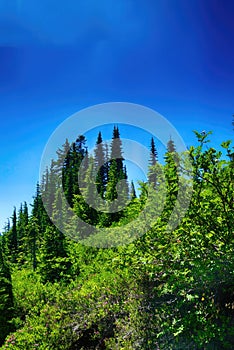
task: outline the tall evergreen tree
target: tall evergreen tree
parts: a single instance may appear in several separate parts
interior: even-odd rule
[[[99,214],[96,208],[98,208],[100,203],[98,198],[95,195],[96,191],[95,172],[94,160],[91,155],[89,158],[89,166],[86,172],[84,179],[81,190],[81,195],[75,195],[74,208],[75,213],[85,222],[93,226],[97,224],[99,218]]]
[[[65,142],[62,146],[62,148],[60,148],[56,151],[57,155],[57,160],[55,161],[55,165],[57,174],[61,176],[61,175],[64,176],[64,170],[67,166],[69,162],[69,153],[71,145],[70,144],[67,138]]]
[[[107,221],[105,214],[105,220],[108,224],[108,226],[110,222],[118,221],[123,214],[123,210],[126,205],[129,198],[129,188],[127,180],[127,172],[125,164],[124,166],[124,161],[122,149],[122,144],[118,127],[114,126],[111,147],[111,159],[109,163],[108,180],[106,190],[105,199],[110,202],[110,210],[112,213],[108,216]],[[116,203],[115,200],[119,200]]]
[[[69,278],[69,274],[71,266],[71,263],[68,257],[67,245],[65,237],[63,233],[53,226],[48,226],[45,232],[41,249],[40,262],[39,269],[43,282],[55,282],[60,280]]]
[[[90,165],[90,161],[92,157],[90,158],[87,148],[86,148],[84,152],[84,155],[80,165],[78,171],[76,178],[76,182],[78,183],[79,190],[79,194],[81,193],[80,188],[81,187],[86,187],[86,176],[89,170],[88,170]]]
[[[120,135],[118,127],[114,126],[111,147],[111,158],[109,168],[107,189],[105,198],[110,201],[112,201],[118,197],[117,189],[117,185],[120,180],[121,182],[121,186],[119,196],[122,196],[121,200],[124,201],[129,198],[129,190],[127,180],[127,175],[126,168],[123,162],[124,160],[122,152],[122,142],[120,138]]]
[[[131,181],[131,185],[130,198],[133,199],[137,198],[136,192],[135,188],[134,183],[135,182]]]
[[[169,140],[167,143],[167,152],[171,153],[176,152],[176,147],[174,142],[171,138],[171,136]]]
[[[52,159],[50,169],[48,175],[48,182],[46,185],[47,189],[43,194],[42,199],[43,197],[43,202],[46,207],[46,211],[47,211],[49,217],[51,218],[53,214],[53,204],[55,200],[55,195],[58,184],[58,179],[56,165],[56,161]]]
[[[122,149],[122,142],[120,138],[120,133],[118,127],[114,126],[112,139],[111,148],[111,156],[110,167],[111,165],[112,160],[116,159],[117,168],[117,172],[116,174],[119,179],[122,179],[124,174],[124,172],[123,167],[124,169],[123,161],[124,161]]]
[[[96,181],[97,186],[97,190],[101,197],[104,198],[105,193],[106,189],[108,173],[108,168],[105,156],[105,150],[102,141],[102,136],[100,131],[96,142],[96,147],[94,151],[95,156],[94,160],[96,169],[98,169]]]
[[[153,137],[152,136],[151,142],[150,155],[149,168],[149,172],[148,177],[149,183],[151,183],[152,184],[154,188],[156,188],[157,182],[157,175],[155,166],[158,160],[158,155],[155,144]]]
[[[27,255],[30,261],[33,270],[36,270],[37,266],[37,261],[38,261],[37,257],[40,243],[40,239],[42,239],[40,236],[40,226],[37,218],[36,217],[32,217],[28,225],[27,230],[27,235],[25,241],[25,243],[27,251]]]
[[[108,182],[109,166],[110,165],[108,160],[109,158],[109,150],[108,145],[106,142],[104,147],[105,155],[105,163],[106,179],[106,186]]]
[[[62,181],[64,193],[68,202],[72,207],[73,203],[73,167],[72,148],[70,147],[66,155],[65,159],[63,172],[62,177]]]
[[[28,203],[24,202],[24,207],[21,203],[20,209],[18,214],[17,227],[17,231],[18,251],[18,261],[20,258],[21,264],[25,259],[26,258],[25,241],[27,233],[28,223],[29,219],[28,214],[28,209],[27,204]]]
[[[158,160],[158,155],[157,150],[155,144],[154,138],[152,137],[151,141],[150,156],[150,166],[154,166]]]
[[[51,224],[50,218],[49,218],[46,210],[45,209],[43,201],[45,199],[46,194],[44,193],[47,193],[47,185],[46,183],[43,192],[43,200],[42,199],[42,191],[41,191],[39,183],[37,183],[36,190],[36,194],[35,194],[32,206],[32,217],[36,219],[39,226],[39,233],[42,234],[45,230],[48,225]]]
[[[179,188],[179,174],[178,165],[179,159],[174,142],[171,138],[167,144],[167,151],[164,158],[165,160],[165,174],[167,186],[167,199],[165,208],[169,208],[169,209],[173,208],[175,201],[176,201]]]
[[[0,346],[2,345],[6,336],[13,330],[10,322],[13,317],[14,313],[13,305],[13,295],[12,290],[11,277],[9,268],[6,263],[4,256],[2,244],[2,239],[0,236]]]
[[[66,190],[68,194],[68,195],[67,199],[71,207],[73,206],[73,195],[76,194],[80,194],[79,186],[78,181],[78,175],[80,168],[81,163],[84,158],[87,154],[86,140],[84,136],[83,135],[79,135],[75,142],[72,143],[71,146],[70,150],[68,154],[66,167],[65,169],[65,173],[67,177],[65,181],[66,181]],[[82,171],[84,171],[85,164],[83,167]]]
[[[117,170],[117,163],[116,159],[112,159],[108,175],[108,181],[106,194],[105,198],[109,201],[113,201],[118,198],[117,187],[118,180],[117,175],[118,171]]]
[[[18,244],[17,225],[17,218],[16,209],[15,207],[13,212],[12,219],[12,225],[9,231],[7,236],[8,240],[8,247],[10,256],[10,260],[13,262],[16,262],[18,250]]]

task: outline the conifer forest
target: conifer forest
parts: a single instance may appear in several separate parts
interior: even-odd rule
[[[101,130],[97,135],[94,153],[89,152],[86,137],[78,134],[76,141],[71,143],[66,140],[35,188],[31,203],[23,202],[19,208],[12,208],[12,213],[0,237],[0,350],[54,350],[84,349],[137,350],[211,350],[234,349],[234,257],[233,250],[234,206],[234,150],[231,140],[224,140],[218,149],[209,147],[212,132],[195,132],[197,140],[184,154],[177,150],[173,139],[169,139],[163,162],[159,162],[159,154],[154,138],[148,140],[149,150],[147,181],[132,182],[129,175],[121,139],[121,128],[116,125],[113,129],[111,143],[108,147],[104,144]],[[185,213],[176,226],[170,220],[172,213],[175,220],[183,208],[183,203],[187,203]],[[65,199],[69,207],[69,214],[65,209]],[[81,178],[77,182],[78,172]]]

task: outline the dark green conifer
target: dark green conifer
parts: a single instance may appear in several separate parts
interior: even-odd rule
[[[127,204],[127,202],[129,199],[129,188],[127,180],[127,175],[126,166],[124,165],[124,161],[122,149],[122,142],[120,138],[120,135],[118,127],[114,126],[111,147],[111,159],[109,163],[108,180],[105,197],[106,200],[110,202],[110,209],[112,212],[110,215],[112,221],[118,221],[123,213],[122,210]],[[118,200],[118,203],[113,201]]]
[[[17,218],[16,209],[15,207],[13,212],[12,219],[12,225],[7,235],[8,247],[9,252],[10,256],[10,259],[12,262],[16,262],[17,258],[18,248],[18,244],[17,225]]]
[[[28,209],[27,204],[28,203],[24,202],[24,207],[21,203],[20,209],[18,214],[17,229],[18,252],[18,261],[22,262],[21,263],[21,264],[25,261],[26,257],[26,250],[25,243],[27,232],[29,219],[28,214]]]
[[[104,146],[102,142],[102,136],[100,131],[96,142],[96,147],[94,152],[95,156],[94,160],[96,169],[98,169],[96,180],[97,190],[101,197],[102,198],[104,198],[107,183],[108,169],[106,160],[105,155],[105,151]]]
[[[178,165],[179,163],[179,159],[174,142],[171,138],[167,144],[167,151],[164,158],[165,160],[165,174],[167,186],[167,196],[166,207],[171,208],[173,208],[175,201],[177,198],[177,196],[179,188],[179,169]]]
[[[65,237],[63,233],[53,226],[48,226],[45,232],[41,249],[40,262],[39,270],[43,281],[48,282],[46,281],[53,282],[59,281],[62,279],[68,280],[71,266],[71,263],[68,257],[67,244]]]
[[[129,196],[129,192],[127,180],[127,172],[123,162],[124,162],[123,154],[122,149],[122,142],[120,138],[120,135],[118,127],[114,126],[111,147],[111,159],[109,163],[108,181],[106,194],[105,198],[110,201],[112,201],[118,197],[117,190],[117,185],[120,180],[121,182],[119,197],[120,195],[124,202]]]
[[[135,182],[131,181],[131,187],[130,198],[133,199],[137,198],[136,192],[135,188],[134,183]]]
[[[69,194],[68,203],[69,201],[70,206],[73,206],[73,195],[78,194],[80,194],[79,186],[78,181],[78,174],[80,170],[80,166],[82,161],[87,154],[86,140],[84,136],[83,135],[79,135],[75,142],[73,142],[71,146],[71,150],[69,153],[70,161],[69,159],[69,164],[66,170],[67,172],[68,170],[68,176],[69,174],[68,180],[72,186],[72,190]],[[84,168],[85,164],[84,166],[83,164],[83,170]]]
[[[157,182],[157,172],[155,166],[158,160],[158,155],[155,144],[153,137],[152,136],[151,142],[150,155],[149,168],[149,172],[148,177],[149,183],[151,183],[152,184],[154,188],[156,188]]]
[[[11,280],[11,276],[9,268],[5,260],[2,244],[2,239],[0,236],[0,346],[2,345],[6,336],[13,330],[10,322],[13,317],[14,313],[13,305],[13,297]]]
[[[26,242],[27,252],[28,257],[33,270],[36,270],[37,266],[37,259],[38,251],[42,234],[40,236],[40,226],[37,218],[36,217],[32,217],[28,225],[27,230]]]
[[[47,189],[48,184],[46,182],[45,187],[43,191],[43,195],[42,195],[39,183],[37,183],[36,190],[36,194],[35,194],[32,206],[32,217],[37,219],[37,220],[39,227],[39,231],[41,235],[45,230],[47,226],[47,225],[51,224],[50,218],[49,218],[46,209],[45,211],[44,203],[46,203],[47,197],[45,196],[48,196],[47,191],[49,191],[48,187]]]
[[[169,140],[167,143],[167,152],[171,153],[176,152],[176,147],[174,142],[171,138],[171,136]]]

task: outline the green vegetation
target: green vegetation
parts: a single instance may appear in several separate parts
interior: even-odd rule
[[[94,156],[89,155],[83,135],[70,145],[67,140],[62,149],[58,150],[58,158],[52,161],[36,191],[30,216],[25,202],[18,212],[14,209],[11,221],[6,227],[0,238],[0,349],[44,350],[59,349],[127,349],[166,349],[232,349],[234,336],[234,260],[233,251],[234,195],[234,151],[230,140],[222,143],[223,152],[208,147],[208,134],[196,133],[199,145],[190,148],[185,155],[177,153],[173,140],[169,140],[164,165],[159,164],[157,152],[153,138],[150,145],[148,182],[139,184],[140,195],[138,199],[133,182],[129,186],[119,130],[115,126],[110,151],[102,146],[102,133],[98,134]],[[81,244],[79,240],[84,238],[82,228],[76,227],[73,219],[69,220],[63,210],[63,199],[58,178],[62,178],[63,190],[72,209],[84,222],[100,228],[113,228],[116,233],[104,238],[112,240],[112,247],[106,249]],[[176,217],[188,199],[188,209],[178,227],[168,227],[168,221],[172,214]],[[95,204],[98,210],[89,205],[87,199],[91,200],[94,190],[91,179],[97,168],[96,185],[101,201]],[[74,241],[61,232],[52,224],[54,220],[68,230],[74,230]],[[102,210],[103,201],[109,209],[118,197],[118,212],[106,212]],[[182,186],[181,205],[173,212],[181,186]],[[82,182],[77,182],[78,169],[82,172]],[[186,163],[188,158],[192,164],[190,171]],[[86,238],[92,242],[92,236],[86,232]],[[118,238],[127,244],[118,245]],[[127,202],[124,209],[120,204]],[[121,189],[117,184],[121,180]],[[45,210],[43,201],[49,214]],[[144,223],[140,215],[144,216]]]

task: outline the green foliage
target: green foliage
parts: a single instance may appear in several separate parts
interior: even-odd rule
[[[153,185],[155,189],[157,185],[157,174],[155,171],[155,164],[157,163],[158,159],[158,155],[155,144],[153,137],[151,140],[150,156],[149,167],[148,181]]]
[[[58,281],[62,279],[69,279],[70,277],[69,273],[71,265],[70,260],[67,253],[67,247],[66,240],[64,234],[57,229],[52,227],[48,227],[44,235],[44,239],[42,243],[41,250],[39,269],[42,279],[44,282],[48,281],[53,282]]]
[[[95,165],[96,169],[98,169],[96,181],[97,191],[103,199],[105,195],[107,182],[108,180],[108,160],[106,159],[105,150],[102,141],[102,136],[100,131],[96,142],[96,147],[94,152],[95,154]]]
[[[52,218],[58,220],[62,226],[64,219],[61,191],[56,181],[57,175],[63,174],[67,195],[71,195],[74,212],[87,222],[101,226],[112,226],[114,234],[110,234],[110,243],[127,242],[114,248],[102,249],[85,246],[67,239],[46,217],[42,204],[41,191],[39,186],[34,201],[32,214],[25,223],[22,210],[13,217],[12,227],[8,227],[3,237],[4,254],[0,256],[0,326],[5,324],[2,339],[11,331],[0,349],[68,349],[137,349],[141,350],[158,349],[162,350],[191,349],[197,350],[228,349],[233,348],[234,330],[233,312],[234,306],[234,286],[233,231],[234,215],[233,148],[230,140],[222,143],[223,153],[207,146],[209,133],[197,133],[198,146],[190,148],[186,155],[177,153],[172,140],[169,141],[164,166],[151,159],[149,174],[154,175],[157,182],[140,183],[140,198],[133,195],[128,205],[116,217],[91,210],[85,200],[91,196],[94,189],[90,180],[97,159],[86,157],[90,162],[85,165],[83,183],[89,185],[81,188],[70,186],[68,179],[73,181],[78,164],[88,154],[84,148],[85,140],[82,136],[71,146],[66,143],[52,169],[53,174],[48,173],[42,188],[42,193],[50,181],[54,182],[54,192],[48,194],[53,197],[51,205]],[[104,182],[104,174],[99,171],[98,184],[102,199],[111,201],[117,198],[116,179],[128,180],[124,167],[118,128],[114,127],[113,137],[118,143],[119,160],[109,162],[108,182]],[[170,230],[166,228],[182,187],[181,201],[191,200],[187,212],[179,226]],[[11,261],[12,283],[9,269],[3,255]],[[193,169],[187,170],[186,159],[188,155]],[[9,251],[9,244],[13,244],[16,236],[15,250]],[[191,185],[189,175],[194,180]],[[192,189],[192,198],[188,195]]]
[[[13,212],[12,219],[12,226],[8,232],[7,233],[8,250],[10,254],[10,258],[12,262],[15,262],[17,258],[18,247],[18,243],[17,226],[17,218],[16,209],[15,207]]]
[[[2,250],[2,240],[0,236],[0,345],[3,343],[5,338],[13,328],[10,322],[13,317],[14,310],[13,307],[13,297],[11,279],[10,271],[8,266],[5,261],[4,256],[4,254]]]

